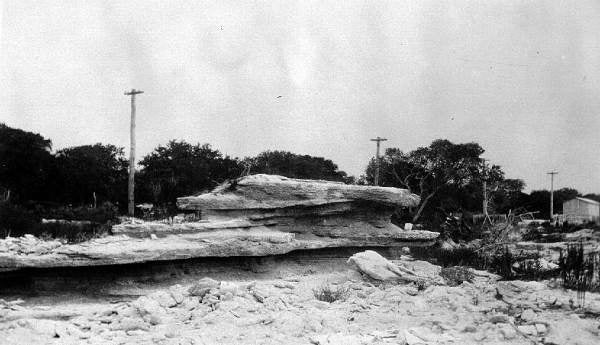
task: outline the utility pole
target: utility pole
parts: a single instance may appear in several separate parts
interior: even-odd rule
[[[553,203],[553,193],[554,187],[553,189],[554,175],[558,175],[558,172],[554,171],[553,171],[546,173],[549,174],[551,177],[551,186],[550,205],[550,221],[552,222],[554,210]]]
[[[483,178],[483,211],[484,219],[483,223],[484,225],[487,220],[491,223],[492,223],[488,213],[488,206],[487,185],[487,178],[488,180],[487,171],[487,166],[486,159],[484,158],[482,159],[483,163],[483,174],[482,172]]]
[[[135,97],[138,94],[142,94],[144,91],[132,89],[131,91],[123,93],[126,95],[131,97],[131,112],[130,135],[130,146],[129,169],[128,192],[128,214],[130,217],[134,217],[134,212],[135,208],[134,203],[134,186],[135,164],[135,147],[136,143],[135,138],[135,116],[136,114]]]
[[[376,147],[376,172],[374,178],[374,185],[377,186],[379,185],[380,164],[380,142],[383,141],[387,141],[387,139],[383,138],[382,138],[378,136],[376,139],[371,139],[369,140],[377,142]]]

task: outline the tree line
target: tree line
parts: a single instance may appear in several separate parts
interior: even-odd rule
[[[482,157],[484,150],[478,143],[454,143],[447,140],[435,140],[430,145],[405,152],[398,148],[388,148],[380,160],[380,185],[407,189],[421,196],[421,204],[413,209],[402,210],[401,215],[407,221],[419,221],[456,212],[482,212],[485,180],[489,213],[540,211],[539,217],[549,218],[549,191],[540,190],[525,194],[525,181],[506,177],[500,166],[484,164]],[[123,148],[108,144],[96,144],[71,147],[52,152],[52,141],[40,135],[0,124],[0,201],[18,204],[91,206],[110,202],[125,211],[127,200],[127,179],[128,163]],[[151,203],[157,205],[173,204],[177,197],[205,192],[226,180],[249,174],[264,173],[281,175],[294,178],[332,180],[346,183],[373,184],[376,165],[375,157],[370,160],[363,175],[357,179],[340,170],[333,160],[283,151],[265,151],[253,157],[237,158],[225,154],[207,144],[193,144],[183,141],[173,140],[156,148],[140,160],[136,176],[136,203]],[[554,192],[555,210],[561,211],[563,201],[582,195],[574,189],[564,188]],[[585,195],[599,201],[600,195]]]
[[[111,202],[124,211],[127,201],[128,162],[122,148],[109,144],[96,144],[71,147],[52,152],[52,141],[40,135],[0,124],[0,195],[3,200],[18,204],[32,204],[87,206]],[[193,144],[183,141],[172,140],[164,145],[160,145],[140,160],[136,175],[136,203],[152,203],[158,205],[173,204],[177,197],[208,191],[226,180],[239,177],[244,174],[267,173],[297,178],[318,179],[351,182],[351,178],[329,159],[283,151],[265,151],[253,157],[239,158],[228,156],[206,144]]]

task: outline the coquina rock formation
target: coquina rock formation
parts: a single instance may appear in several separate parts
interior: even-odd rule
[[[113,235],[76,244],[61,244],[54,240],[52,247],[32,238],[0,240],[0,269],[8,270],[26,267],[51,267],[119,264],[163,260],[172,260],[199,257],[258,256],[283,254],[294,250],[339,247],[429,245],[439,234],[434,232],[417,230],[404,230],[389,222],[395,208],[417,206],[419,202],[418,196],[398,188],[349,185],[337,182],[294,179],[271,175],[252,175],[228,182],[205,194],[179,198],[177,203],[180,210],[200,213],[202,220],[193,222],[154,222],[128,221],[113,227]],[[44,250],[35,250],[38,243]]]

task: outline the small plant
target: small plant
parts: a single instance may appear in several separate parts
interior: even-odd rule
[[[346,300],[349,294],[349,289],[342,286],[334,287],[328,285],[324,285],[316,289],[313,289],[313,294],[317,300],[332,303],[339,300],[343,301]]]
[[[440,275],[441,275],[449,286],[457,286],[461,284],[466,281],[467,282],[472,282],[474,278],[474,274],[473,274],[472,270],[466,267],[458,266],[452,267],[442,268]]]
[[[562,284],[564,288],[576,290],[580,306],[585,304],[585,295],[586,291],[596,291],[600,290],[600,282],[598,281],[600,274],[600,254],[596,252],[585,254],[583,243],[569,244],[564,254],[561,250],[559,261],[560,273],[562,280]]]
[[[415,283],[417,290],[418,291],[422,291],[426,289],[427,287],[427,281],[423,279],[420,279],[415,282]]]
[[[504,247],[503,251],[493,257],[491,265],[492,272],[493,271],[501,276],[505,279],[510,280],[514,278],[515,274],[513,269],[513,265],[517,260],[508,248],[509,247]]]

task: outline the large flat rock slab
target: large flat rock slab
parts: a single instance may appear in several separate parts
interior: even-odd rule
[[[165,261],[203,257],[266,256],[284,254],[297,250],[310,249],[366,246],[381,247],[413,245],[425,245],[433,243],[439,233],[424,231],[403,231],[392,237],[387,236],[364,238],[343,238],[321,237],[310,234],[296,234],[280,231],[267,227],[260,226],[249,228],[234,228],[203,232],[191,233],[171,234],[160,237],[156,236],[140,238],[123,235],[109,236],[77,244],[57,244],[55,240],[49,248],[46,241],[29,238],[10,238],[0,241],[0,270],[6,271],[29,267],[66,267],[108,265],[138,263],[152,261]]]
[[[248,176],[223,184],[210,193],[194,196],[178,198],[177,203],[179,208],[186,210],[267,209],[282,208],[296,206],[313,206],[326,204],[343,203],[354,201],[363,201],[375,205],[381,205],[389,207],[396,207],[400,206],[411,207],[419,206],[419,197],[404,189],[388,187],[382,187],[355,185],[349,185],[339,182],[316,180],[293,179],[275,175],[258,174]]]

